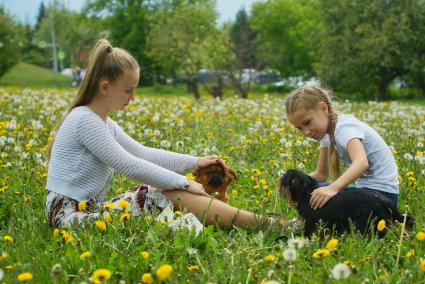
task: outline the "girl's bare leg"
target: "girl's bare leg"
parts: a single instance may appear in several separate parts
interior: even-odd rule
[[[271,220],[270,218],[265,218],[247,211],[233,207],[228,204],[216,199],[212,199],[208,197],[179,190],[168,191],[161,191],[174,205],[176,210],[182,211],[186,209],[196,215],[202,222],[204,219],[206,213],[206,224],[218,224],[220,227],[227,228],[233,224],[239,227],[256,229],[261,224],[265,223],[270,224]]]

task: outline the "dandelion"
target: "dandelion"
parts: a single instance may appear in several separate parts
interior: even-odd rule
[[[341,263],[337,264],[336,264],[332,270],[332,274],[333,276],[336,280],[340,280],[348,278],[350,276],[351,272],[351,271],[347,264]]]
[[[64,230],[62,232],[62,236],[65,241],[65,243],[72,243],[73,241],[73,235],[72,237],[71,233],[67,232]]]
[[[425,259],[422,259],[419,266],[421,272],[422,270],[424,273],[425,269]]]
[[[305,243],[305,241],[304,239],[296,238],[290,238],[292,239],[288,239],[287,244],[288,244],[288,248],[296,249],[300,249],[304,247]]]
[[[5,236],[4,237],[4,241],[8,242],[9,244],[13,244],[14,241],[12,237],[8,235],[7,235]]]
[[[276,260],[276,256],[272,255],[268,255],[264,257],[264,261],[268,263],[271,263],[275,261]]]
[[[110,203],[106,204],[103,206],[104,210],[107,210],[115,208],[115,205],[113,203]]]
[[[159,280],[162,281],[168,279],[173,271],[173,269],[171,265],[165,264],[163,265],[162,265],[156,270],[156,274]]]
[[[3,252],[0,256],[0,261],[1,261],[8,258],[9,256],[10,255],[6,252]]]
[[[78,204],[78,210],[81,211],[85,211],[87,207],[87,202],[85,201],[80,201]]]
[[[377,225],[378,232],[379,231],[383,231],[385,228],[386,224],[385,220],[380,220]]]
[[[126,213],[121,214],[119,221],[122,223],[123,223],[128,220],[130,219],[130,213],[126,212]]]
[[[125,209],[127,206],[128,208],[129,202],[125,200],[121,200],[118,202],[118,206],[123,209]]]
[[[416,237],[419,241],[423,241],[425,238],[425,233],[423,232],[418,232],[416,236]]]
[[[297,255],[296,250],[292,248],[289,248],[284,251],[283,252],[283,256],[285,260],[290,261],[295,261],[297,257]]]
[[[29,281],[33,279],[33,275],[32,274],[28,272],[26,272],[19,274],[17,277],[18,281],[21,282],[25,282]]]
[[[92,277],[94,281],[98,281],[102,283],[103,282],[111,278],[112,275],[110,271],[106,269],[98,269],[93,273]]]
[[[412,249],[410,250],[406,253],[406,257],[409,258],[415,255],[415,251],[416,250]]]
[[[151,273],[144,273],[141,280],[143,282],[141,283],[149,284],[153,283],[153,278]]]
[[[190,272],[194,271],[198,271],[199,269],[199,265],[190,265],[189,264],[188,269]]]
[[[110,213],[106,213],[104,218],[106,222],[112,222],[113,219],[111,214]]]
[[[234,189],[233,189],[231,193],[233,197],[236,197],[238,195],[238,191]]]
[[[143,259],[147,260],[148,259],[150,254],[148,253],[150,252],[144,251],[143,251],[140,253],[143,258]]]
[[[328,256],[330,253],[331,252],[327,249],[321,249],[317,250],[317,251],[313,253],[313,258],[319,258]]]
[[[51,275],[55,277],[59,276],[61,274],[62,270],[61,264],[60,263],[56,263],[56,264],[52,266],[51,271]]]
[[[59,234],[59,229],[57,228],[56,227],[53,231],[54,238],[55,236],[56,238]]]
[[[84,259],[92,255],[91,254],[89,251],[87,251],[85,252],[80,255],[80,259]]]
[[[335,248],[338,244],[338,240],[336,239],[332,239],[327,243],[326,248],[330,250]]]
[[[95,224],[100,231],[105,231],[107,227],[105,222],[101,220],[97,220],[96,219]]]

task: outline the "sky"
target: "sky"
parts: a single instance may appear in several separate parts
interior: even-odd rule
[[[35,24],[38,11],[41,2],[45,2],[43,3],[48,6],[49,0],[0,0],[0,4],[1,4],[5,7],[7,12],[13,14],[16,18],[22,22],[29,23],[33,26]],[[236,14],[241,7],[245,7],[246,11],[250,11],[251,4],[260,0],[217,0],[217,10],[219,14],[219,24],[229,20],[234,20]],[[65,0],[65,3],[69,9],[79,11],[83,6],[86,1],[84,0]]]

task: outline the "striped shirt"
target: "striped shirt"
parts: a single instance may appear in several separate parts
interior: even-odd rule
[[[57,132],[49,164],[46,189],[79,201],[92,199],[103,200],[110,180],[114,171],[117,171],[131,179],[165,190],[182,189],[188,184],[188,178],[178,173],[183,173],[196,167],[199,157],[195,157],[147,147],[139,143],[126,134],[117,123],[108,117],[106,122],[87,106],[81,106],[73,109],[67,116]]]

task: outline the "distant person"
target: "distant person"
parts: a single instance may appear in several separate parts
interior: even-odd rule
[[[86,74],[75,99],[71,105],[50,146],[48,176],[47,180],[46,215],[51,226],[60,227],[71,224],[79,224],[85,220],[91,220],[103,217],[101,213],[104,205],[112,204],[128,204],[127,210],[134,216],[146,214],[151,215],[169,205],[179,210],[186,209],[200,219],[207,210],[206,224],[217,224],[221,227],[228,228],[233,224],[240,227],[255,228],[260,225],[260,219],[271,225],[275,220],[271,218],[259,218],[254,214],[231,206],[216,199],[212,200],[200,183],[190,180],[181,174],[193,169],[206,167],[212,164],[221,164],[226,167],[223,161],[216,156],[197,157],[146,147],[129,136],[124,131],[109,115],[113,111],[123,110],[134,98],[135,89],[138,85],[140,68],[137,61],[125,50],[113,46],[106,40],[102,39],[97,42],[91,52]],[[139,185],[113,198],[107,202],[103,202],[114,170],[133,180],[138,181]],[[82,201],[86,206],[79,206]]]
[[[73,87],[77,87],[81,84],[82,80],[81,71],[79,66],[77,64],[72,70],[72,78],[73,76],[72,85]]]

